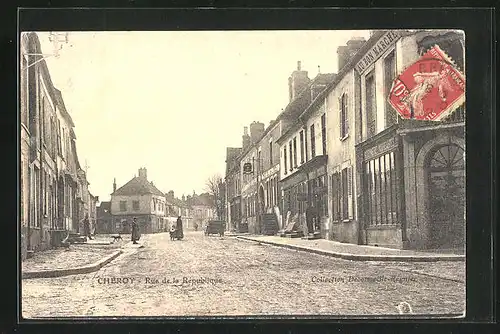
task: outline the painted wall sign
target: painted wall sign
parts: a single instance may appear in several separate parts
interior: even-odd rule
[[[379,40],[363,57],[356,65],[355,67],[358,73],[362,74],[366,70],[390,48],[399,39],[400,35],[398,31],[389,31],[383,35]]]

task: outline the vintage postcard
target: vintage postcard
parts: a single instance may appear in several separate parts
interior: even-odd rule
[[[82,317],[288,317],[292,316],[457,318],[465,316],[465,179],[465,32],[457,30],[421,30],[237,31],[20,31],[19,50],[20,227],[21,307],[23,319]]]

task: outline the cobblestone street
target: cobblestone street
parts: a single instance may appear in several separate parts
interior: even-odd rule
[[[397,313],[396,305],[402,301],[410,302],[415,314],[463,313],[465,306],[465,284],[456,281],[424,275],[426,266],[432,267],[432,271],[446,270],[463,264],[440,263],[420,264],[414,271],[401,271],[398,263],[349,261],[238,240],[232,237],[205,236],[200,232],[186,232],[184,240],[171,242],[168,233],[144,235],[140,242],[144,248],[125,248],[123,254],[100,270],[91,274],[45,279],[22,280],[22,313],[24,318],[78,316],[187,316],[220,315],[270,315],[275,314],[298,315],[311,314],[334,315],[380,315]]]

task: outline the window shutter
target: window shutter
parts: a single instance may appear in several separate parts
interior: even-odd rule
[[[346,92],[344,100],[344,106],[345,110],[344,115],[345,127],[345,131],[344,136],[348,135],[349,133],[349,129],[348,112],[348,96]]]
[[[348,176],[347,174],[348,183],[347,187],[348,187],[347,191],[348,197],[348,216],[350,220],[352,220],[354,215],[353,214],[353,169],[354,168],[350,167],[347,170]]]
[[[342,126],[342,121],[343,123],[342,116],[342,101],[343,95],[341,95],[338,100],[339,100],[338,107],[339,123],[338,121],[339,127],[339,138],[341,138],[343,137]]]

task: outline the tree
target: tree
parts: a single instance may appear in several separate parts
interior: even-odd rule
[[[226,205],[225,200],[225,193],[226,189],[224,180],[219,174],[215,174],[209,178],[206,182],[206,189],[208,193],[212,196],[213,200],[213,206],[217,219],[224,220],[225,218]]]

